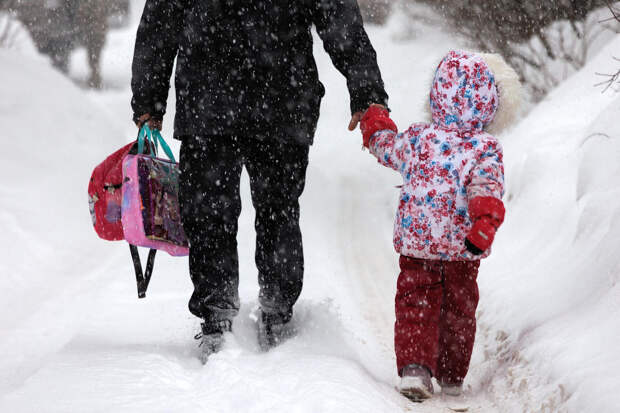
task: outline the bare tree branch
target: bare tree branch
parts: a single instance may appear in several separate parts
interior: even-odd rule
[[[596,75],[607,79],[594,85],[595,87],[599,87],[604,86],[602,93],[604,93],[611,88],[617,91],[614,87],[615,85],[620,84],[620,68],[614,73],[610,74],[606,73],[596,73]],[[616,57],[613,57],[613,60],[620,62],[620,59]]]
[[[607,2],[605,2],[612,15],[613,16],[608,19],[601,21],[602,22],[610,21],[615,19],[615,20],[620,22],[620,11],[616,10],[608,0],[605,1]]]

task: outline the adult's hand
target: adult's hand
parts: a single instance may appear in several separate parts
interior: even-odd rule
[[[348,127],[349,131],[354,131],[357,127],[360,121],[364,115],[366,113],[367,109],[366,110],[357,112],[353,114],[350,123]],[[385,106],[378,104],[374,103],[370,105],[370,107],[375,106],[379,107],[386,110]]]
[[[161,132],[162,128],[163,120],[159,119],[152,118],[150,114],[146,113],[139,117],[135,122],[137,127],[140,128],[146,123],[147,123],[150,129],[153,130],[160,130]]]

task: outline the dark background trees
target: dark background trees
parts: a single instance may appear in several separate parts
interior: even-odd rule
[[[424,4],[431,8],[444,19],[450,28],[467,39],[476,49],[497,52],[503,55],[518,72],[534,100],[539,100],[568,75],[585,64],[590,46],[605,29],[599,22],[601,14],[596,12],[605,8],[605,2],[601,0],[557,0],[551,1],[521,0],[414,0],[420,4]]]
[[[393,4],[397,2],[393,0],[358,0],[359,5],[365,22],[375,24],[384,24],[389,16],[393,8]]]
[[[583,66],[600,37],[610,30],[618,31],[619,25],[615,21],[611,24],[609,8],[613,5],[605,0],[552,0],[548,1],[530,0],[392,0],[414,21],[428,17],[428,10],[434,15],[433,24],[439,24],[461,37],[466,45],[476,50],[501,53],[518,72],[532,99],[536,101],[541,99],[562,80]],[[360,5],[365,14],[373,13],[379,17],[379,10],[389,14],[396,6],[390,9],[383,7],[384,0],[360,0]],[[382,15],[373,22],[381,23],[386,20],[386,15]]]

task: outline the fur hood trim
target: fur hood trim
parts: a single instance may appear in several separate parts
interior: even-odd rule
[[[494,53],[478,53],[486,63],[494,74],[499,95],[499,107],[492,122],[486,128],[488,132],[494,135],[499,134],[514,124],[518,117],[522,108],[523,94],[523,90],[518,75],[514,69],[505,61],[501,55]]]

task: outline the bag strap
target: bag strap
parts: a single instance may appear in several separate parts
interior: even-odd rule
[[[158,144],[160,144],[163,150],[166,155],[172,162],[176,163],[174,155],[170,147],[166,142],[158,129],[151,130],[147,124],[145,123],[142,127],[138,135],[138,153],[143,153],[144,150],[145,140],[149,141],[150,153],[151,156],[157,156],[158,148]]]
[[[145,124],[140,130],[138,134],[137,140],[138,144],[138,149],[137,154],[144,154],[145,139],[148,143],[149,151],[151,156],[156,156],[156,153],[152,144],[152,133],[149,127]]]
[[[139,298],[145,298],[148,287],[151,277],[154,265],[155,256],[157,251],[156,249],[150,249],[144,274],[144,276],[142,270],[142,266],[139,254],[138,249],[135,245],[129,244],[132,259],[136,276],[137,288]]]
[[[172,162],[176,163],[174,155],[171,149],[167,143],[164,139],[159,130],[155,129],[152,133],[155,138],[160,141],[159,142],[164,152]],[[155,145],[157,148],[157,141],[155,141]]]

